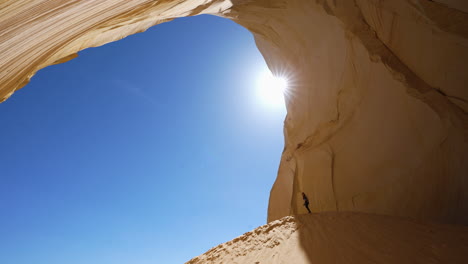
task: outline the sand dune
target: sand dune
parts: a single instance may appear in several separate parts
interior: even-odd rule
[[[217,263],[234,264],[238,263],[261,264],[283,263],[288,264],[315,263],[325,264],[330,263],[462,263],[468,263],[468,227],[462,226],[445,225],[421,222],[394,217],[351,212],[327,212],[318,214],[289,216],[260,227],[239,237],[211,249],[204,254],[187,262],[187,264]]]

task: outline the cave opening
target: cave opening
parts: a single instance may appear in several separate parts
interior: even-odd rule
[[[76,59],[41,70],[24,89],[20,90],[0,106],[0,119],[4,124],[1,152],[3,173],[0,189],[0,207],[8,219],[3,221],[2,240],[9,241],[9,248],[0,258],[1,263],[26,263],[33,257],[37,263],[137,263],[181,263],[215,246],[265,223],[269,193],[276,175],[283,143],[282,129],[285,112],[284,107],[267,107],[261,103],[255,92],[258,75],[267,69],[249,31],[231,21],[213,16],[204,15],[196,17],[182,18],[150,28],[147,32],[130,36],[120,41],[82,51]],[[29,256],[21,256],[19,249],[27,251]]]

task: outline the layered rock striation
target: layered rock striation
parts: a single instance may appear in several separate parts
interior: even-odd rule
[[[89,1],[67,0],[6,0],[0,2],[0,100],[5,100],[28,82],[39,69],[74,58],[80,50],[114,41],[178,17],[211,14],[231,19],[251,31],[270,68],[274,73],[287,76],[291,85],[286,97],[288,112],[284,126],[285,144],[277,179],[271,191],[268,220],[272,221],[286,216],[305,213],[300,193],[308,193],[313,211],[354,211],[424,219],[446,223],[468,224],[468,141],[467,129],[468,91],[468,3],[462,0],[220,0],[105,0]]]

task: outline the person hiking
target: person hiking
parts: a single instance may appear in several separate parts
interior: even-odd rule
[[[302,197],[304,201],[304,205],[308,211],[310,214],[311,212],[311,210],[309,208],[309,202],[308,198],[304,192],[302,192]]]

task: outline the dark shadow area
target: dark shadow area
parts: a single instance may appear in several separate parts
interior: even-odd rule
[[[355,212],[325,212],[296,216],[301,246],[308,257],[310,263],[383,263],[387,264],[402,263],[468,263],[468,227],[427,223],[389,216],[368,214]]]

